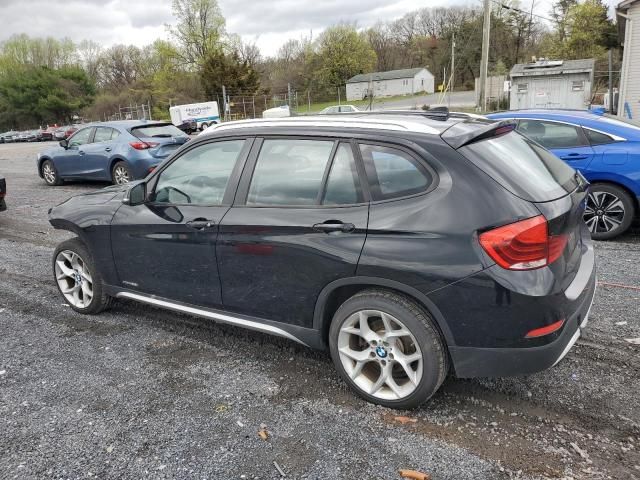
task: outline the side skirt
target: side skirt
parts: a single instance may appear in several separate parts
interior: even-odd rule
[[[265,319],[237,314],[183,303],[160,297],[111,286],[106,286],[107,293],[113,297],[133,300],[166,309],[197,316],[232,325],[286,338],[315,349],[327,349],[318,330],[283,323]]]

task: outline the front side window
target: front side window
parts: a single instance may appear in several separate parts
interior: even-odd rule
[[[69,139],[68,143],[69,147],[75,147],[84,145],[88,143],[93,129],[92,127],[90,128],[86,128],[78,131]]]
[[[156,185],[153,199],[154,203],[175,204],[221,205],[232,172],[245,144],[245,140],[230,140],[201,145],[188,151],[175,160],[165,169],[161,172]]]
[[[247,198],[246,205],[279,205],[298,206],[317,205],[321,190],[324,174],[333,149],[334,142],[325,140],[277,139],[265,139],[262,145],[253,174]]]
[[[520,120],[517,129],[522,134],[549,149],[568,148],[583,146],[587,146],[588,143],[580,128],[570,125],[561,123],[536,120]]]
[[[433,177],[430,172],[410,155],[402,150],[385,146],[361,144],[360,148],[370,182],[374,201],[396,198],[425,192],[433,182]]]

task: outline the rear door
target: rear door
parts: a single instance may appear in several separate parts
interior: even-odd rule
[[[121,285],[137,291],[200,306],[213,307],[222,304],[215,248],[219,223],[231,205],[240,172],[251,144],[251,139],[235,138],[218,140],[200,144],[184,152],[152,177],[146,189],[150,192],[148,202],[142,205],[120,207],[112,220],[111,235],[114,259]]]
[[[104,180],[110,180],[111,176],[109,165],[109,161],[113,147],[113,138],[117,138],[119,132],[113,128],[100,126],[95,128],[93,141],[83,147],[84,154],[84,160],[86,164],[88,178],[92,178]]]
[[[368,202],[362,189],[363,168],[350,142],[330,138],[272,137],[257,141],[242,178],[235,204],[225,216],[220,226],[217,250],[224,305],[226,309],[253,316],[310,327],[317,298],[322,289],[332,281],[354,275],[366,235],[368,216]]]
[[[572,167],[576,169],[586,169],[594,158],[595,153],[581,127],[561,122],[533,119],[520,119],[517,128],[519,132],[550,150],[558,157],[566,162]]]

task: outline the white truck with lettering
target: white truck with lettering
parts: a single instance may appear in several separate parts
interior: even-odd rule
[[[220,123],[220,119],[217,101],[171,106],[169,110],[172,123],[176,126],[180,126],[186,122],[196,122],[198,129],[203,130],[211,125]]]

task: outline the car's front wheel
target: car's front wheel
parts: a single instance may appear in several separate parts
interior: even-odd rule
[[[43,179],[44,179],[46,184],[52,186],[58,186],[62,184],[62,181],[59,176],[57,170],[55,166],[51,160],[45,160],[41,166]]]
[[[594,184],[590,187],[584,214],[584,220],[590,230],[592,238],[596,240],[606,240],[611,239],[625,232],[632,223],[635,213],[634,203],[630,195],[623,189],[617,186],[608,184]]]
[[[115,185],[120,185],[128,183],[132,180],[132,174],[128,165],[123,161],[119,161],[115,163],[112,169],[112,183]]]
[[[329,341],[331,356],[340,374],[356,393],[368,401],[388,407],[404,409],[416,407],[428,400],[437,390],[445,379],[448,369],[448,355],[443,341],[429,314],[408,298],[390,291],[368,290],[357,294],[345,302],[335,313],[329,333]]]
[[[73,310],[86,314],[96,314],[110,306],[111,298],[104,293],[102,278],[94,265],[92,257],[84,244],[77,237],[63,242],[55,249],[53,257],[53,269],[55,282],[61,294]]]

